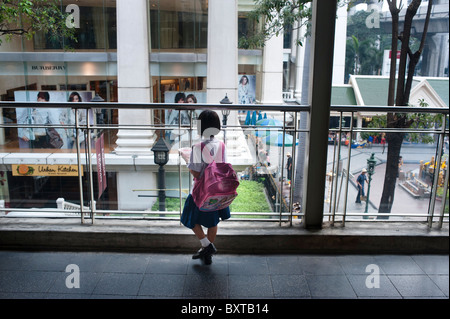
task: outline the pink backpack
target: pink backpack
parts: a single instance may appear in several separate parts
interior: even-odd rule
[[[207,212],[219,210],[228,207],[237,196],[236,190],[239,185],[239,181],[235,171],[229,163],[218,163],[211,159],[210,163],[205,169],[202,176],[198,179],[196,179],[192,193],[193,199],[199,210]],[[203,156],[206,156],[203,152],[205,146],[202,142],[201,147]],[[224,145],[222,141],[222,150],[224,149]],[[222,160],[223,158],[223,150],[222,152]]]

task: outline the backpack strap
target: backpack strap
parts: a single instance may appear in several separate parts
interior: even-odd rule
[[[201,151],[202,157],[204,160],[206,156],[207,161],[204,162],[209,163],[210,163],[216,158],[217,154],[214,154],[214,156],[209,152],[203,152],[204,148],[205,148],[206,144],[205,142],[201,142]],[[219,146],[219,152],[222,152],[222,163],[226,162],[225,161],[225,144],[221,141],[219,141],[220,145]]]

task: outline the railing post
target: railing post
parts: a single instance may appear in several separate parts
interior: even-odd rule
[[[84,218],[83,203],[84,205],[83,186],[82,169],[81,160],[80,139],[81,130],[79,127],[79,115],[78,110],[80,110],[76,108],[74,109],[75,115],[75,121],[76,143],[77,156],[78,174],[79,185],[80,203],[80,218],[81,224],[84,224]],[[89,109],[86,109],[86,114],[89,113]],[[86,138],[85,139],[85,143],[87,143]],[[86,166],[87,162],[85,165]]]
[[[439,220],[438,228],[441,229],[443,225],[443,221],[445,212],[445,208],[447,195],[449,180],[449,171],[448,167],[449,163],[449,161],[447,158],[446,165],[447,169],[445,170],[444,185],[444,190],[441,199],[441,203],[442,203]]]
[[[307,166],[305,194],[303,197],[304,224],[305,228],[321,228],[323,219],[325,180],[327,157],[329,120],[330,112],[332,80],[332,74],[334,50],[335,26],[337,4],[337,0],[329,1],[322,1],[314,0],[312,4],[313,13],[312,22],[312,38],[311,57],[313,66],[311,76],[309,100],[311,106],[310,121],[310,136],[307,151]]]
[[[444,145],[444,140],[445,134],[439,134],[439,141],[437,153],[437,157],[434,163],[429,164],[434,166],[434,175],[431,194],[430,200],[430,204],[428,210],[428,225],[431,229],[432,226],[434,214],[436,197],[437,187],[438,182],[439,178],[439,173],[441,168],[441,164]],[[445,116],[443,116],[442,131],[445,132],[445,127],[446,123],[445,120]],[[445,206],[445,202],[441,203]]]
[[[348,189],[350,172],[351,156],[351,138],[353,134],[353,120],[354,114],[352,111],[350,119],[350,129],[349,131],[350,139],[348,147],[347,162],[346,175],[346,179],[344,197],[343,213],[342,222],[342,226],[345,226],[346,216],[347,205],[348,195]],[[341,114],[341,119],[345,118],[344,117],[342,111]]]
[[[90,211],[91,217],[91,223],[94,224],[95,214],[95,208],[93,204],[94,198],[93,172],[92,159],[92,138],[90,122],[91,121],[90,116],[90,112],[87,112],[87,119],[86,117],[87,125],[87,141],[86,141],[88,148],[88,155],[87,160],[89,161],[85,164],[88,165],[89,182],[90,200],[90,205],[91,213]]]

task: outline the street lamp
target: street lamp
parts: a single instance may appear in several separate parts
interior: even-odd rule
[[[223,126],[226,126],[227,124],[228,117],[230,113],[230,110],[228,109],[224,109],[220,112],[222,112],[223,118]],[[220,102],[220,104],[232,104],[232,103],[227,96],[227,93],[226,95]],[[226,132],[224,129],[224,140],[226,143]]]
[[[369,196],[370,192],[370,188],[371,184],[372,176],[374,173],[374,172],[376,161],[374,157],[374,153],[372,153],[370,157],[367,161],[368,169],[368,179],[369,179],[368,183],[368,187],[366,200],[366,204],[365,211],[364,213],[368,213]]]
[[[159,165],[158,174],[158,187],[159,211],[165,211],[165,201],[166,197],[165,190],[165,172],[164,165],[166,165],[169,159],[169,151],[170,149],[168,145],[162,135],[160,137],[151,150],[154,152],[154,160],[155,164]]]

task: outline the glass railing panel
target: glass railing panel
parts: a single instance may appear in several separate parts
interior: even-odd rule
[[[23,107],[3,109],[10,115],[10,121],[4,122],[1,128],[2,141],[0,145],[0,151],[2,163],[2,206],[9,209],[7,213],[11,216],[53,216],[78,217],[82,201],[80,185],[84,183],[86,176],[86,155],[90,152],[84,147],[85,141],[82,125],[77,131],[75,124],[75,111],[68,107],[51,105],[41,108]],[[78,144],[77,148],[77,135],[79,135]]]
[[[3,139],[0,149],[2,164],[2,212],[57,213],[61,215],[88,218],[125,218],[179,220],[186,198],[192,190],[193,179],[179,151],[200,142],[196,119],[203,109],[211,108],[217,111],[222,127],[216,138],[226,143],[227,161],[232,164],[240,180],[239,197],[230,205],[233,220],[268,221],[291,224],[301,220],[306,212],[302,211],[302,199],[309,132],[307,111],[290,111],[288,107],[250,107],[246,110],[236,107],[193,105],[180,107],[172,104],[124,104],[102,103],[59,105],[50,103],[44,107],[39,104],[5,104],[4,113],[14,114],[9,122],[1,124]],[[355,109],[333,107],[330,122],[326,176],[324,187],[324,222],[391,221],[448,222],[448,116],[444,111],[433,114],[418,112],[410,115],[418,119],[415,126],[401,129],[387,128],[382,120],[388,111],[369,112],[367,108]],[[389,157],[389,140],[399,133],[402,138],[398,161],[392,174],[395,186],[390,214],[382,216],[380,212]],[[366,201],[357,204],[357,179],[363,169],[370,169],[369,161],[373,156],[373,164],[370,188],[366,182],[365,191]],[[167,156],[161,173],[154,150],[161,138],[166,142]],[[43,123],[19,119],[21,114],[29,115],[30,111],[37,119],[39,112],[58,120]],[[19,141],[19,132],[27,131],[30,136],[39,136],[39,129],[47,134],[26,145]],[[53,147],[41,143],[50,141],[49,127],[58,133],[60,144]],[[166,113],[174,120],[167,124]]]
[[[362,220],[375,221],[415,221],[428,222],[432,216],[436,222],[439,215],[446,219],[443,195],[446,188],[445,177],[447,172],[448,148],[445,144],[446,137],[443,125],[446,121],[443,114],[414,113],[407,114],[406,118],[414,119],[408,128],[386,128],[386,113],[365,113],[363,118],[359,113],[353,113],[353,120],[350,127],[345,127],[350,123],[330,123],[328,160],[324,214],[324,221],[358,221]],[[396,137],[400,140],[397,154],[394,147]],[[337,142],[335,137],[339,134],[346,137]],[[360,190],[363,180],[365,184],[362,195]],[[386,169],[390,165],[394,166],[390,169]],[[390,140],[393,145],[389,145]]]
[[[277,221],[286,217],[281,214],[286,211],[286,201],[282,194],[282,184],[286,184],[285,179],[281,184],[284,166],[282,156],[282,135],[287,125],[284,125],[284,114],[280,112],[270,112],[262,110],[241,110],[237,112],[239,122],[225,129],[227,140],[228,153],[230,160],[236,162],[237,173],[240,178],[240,185],[237,191],[239,195],[230,207],[232,214],[232,218],[248,220],[260,220]]]

